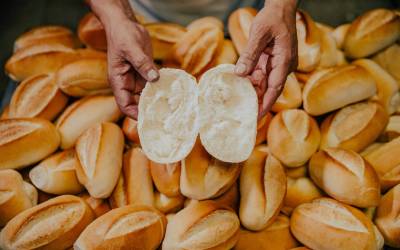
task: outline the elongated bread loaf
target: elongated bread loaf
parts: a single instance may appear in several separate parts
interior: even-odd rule
[[[293,109],[298,108],[301,106],[302,102],[302,92],[301,87],[294,73],[292,73],[288,75],[282,92],[272,107],[271,111],[276,112],[276,113],[286,109]]]
[[[159,192],[169,197],[174,197],[180,195],[180,186],[181,166],[181,162],[169,164],[160,164],[150,161],[150,166],[149,164],[150,172],[151,176],[155,186]]]
[[[92,48],[98,50],[107,50],[107,45],[106,36],[104,28],[99,19],[91,12],[89,12],[80,20],[77,33],[79,38],[87,47]]]
[[[400,45],[396,43],[389,47],[383,51],[377,54],[372,59],[376,62],[396,79],[398,85],[400,88],[400,65],[399,60],[396,59],[400,57]]]
[[[240,8],[234,11],[229,17],[228,22],[228,26],[229,34],[233,42],[238,53],[241,54],[245,48],[249,39],[250,29],[252,22],[257,13],[256,9],[248,7]]]

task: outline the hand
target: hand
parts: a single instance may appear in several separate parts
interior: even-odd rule
[[[282,91],[288,74],[297,68],[297,44],[295,20],[296,1],[292,0],[270,0],[266,5],[256,16],[251,26],[248,44],[237,62],[235,70],[238,75],[249,77],[253,84],[256,90],[260,104],[259,115],[260,119],[269,111]]]

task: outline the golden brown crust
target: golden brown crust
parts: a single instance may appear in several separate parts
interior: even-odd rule
[[[161,164],[151,161],[149,167],[151,176],[154,183],[159,192],[169,197],[174,197],[180,195],[180,184],[181,166],[181,162],[169,164]]]
[[[91,12],[88,12],[80,21],[78,27],[78,36],[82,43],[86,45],[87,47],[92,48],[98,50],[107,50],[107,45],[106,36],[104,28],[99,19]]]
[[[155,192],[154,197],[154,206],[160,211],[165,214],[178,212],[184,205],[185,197],[181,195],[178,195],[174,197],[169,197],[161,193],[157,192]]]
[[[379,53],[375,55],[372,59],[376,62],[389,73],[395,78],[399,87],[400,87],[400,65],[399,60],[396,59],[400,57],[400,48],[399,44],[396,43]]]
[[[86,193],[83,193],[78,196],[80,197],[85,200],[85,201],[93,211],[97,218],[111,210],[110,205],[109,205],[107,200],[102,199],[98,199],[90,196],[90,195]]]
[[[137,126],[137,121],[131,118],[127,117],[125,117],[123,122],[122,129],[126,138],[136,144],[140,145],[140,141]]]
[[[271,121],[273,117],[273,116],[269,111],[265,116],[258,121],[257,126],[257,132],[256,141],[255,145],[259,145],[266,141],[267,137],[267,132]]]
[[[292,73],[288,75],[283,89],[282,92],[272,107],[272,111],[277,113],[286,109],[295,109],[300,107],[302,103],[302,92],[301,87],[294,73]]]
[[[250,27],[253,20],[257,13],[256,9],[248,7],[240,8],[236,10],[229,16],[228,23],[228,28],[229,34],[235,47],[239,54],[241,54],[245,48],[246,45],[249,38]]]

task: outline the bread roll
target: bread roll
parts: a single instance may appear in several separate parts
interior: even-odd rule
[[[52,44],[38,43],[19,50],[10,57],[6,63],[5,69],[10,78],[16,81],[20,81],[34,75],[52,73],[56,71],[65,64],[77,59],[78,54],[72,49],[61,44]]]
[[[317,151],[320,141],[320,132],[317,124],[315,120],[302,110],[296,109],[292,109],[288,110],[285,110],[277,114],[272,120],[268,130],[267,141],[272,154],[286,166],[291,167],[297,167],[301,166],[308,161],[312,154]]]
[[[91,127],[82,134],[79,138],[76,145],[76,154],[79,162],[76,166],[76,171],[79,182],[85,186],[91,196],[95,198],[106,198],[110,195],[118,181],[122,165],[122,159],[124,144],[124,138],[121,130],[116,124],[105,122]]]
[[[155,209],[147,206],[138,205],[136,206],[126,206],[118,209],[114,209],[98,218],[85,229],[74,244],[74,249],[86,250],[103,249],[130,249],[134,250],[149,249],[157,249],[163,239],[167,222],[165,216]]]
[[[5,250],[28,249],[46,249],[51,250],[66,249],[72,246],[75,241],[86,226],[90,224],[94,218],[93,212],[83,199],[70,195],[63,195],[49,200],[36,206],[22,212],[12,219],[2,230],[0,236],[0,247]]]
[[[224,29],[224,24],[219,18],[212,16],[206,16],[194,20],[191,22],[186,26],[187,30],[191,30],[200,29],[204,27],[214,27],[219,29],[222,30]]]
[[[388,115],[380,104],[373,102],[361,102],[346,107],[327,117],[323,122],[321,126],[321,149],[325,149],[331,147],[338,147],[359,152],[361,151],[377,139],[388,123]]]
[[[158,191],[163,194],[169,197],[174,197],[180,195],[180,184],[181,166],[181,162],[169,164],[160,164],[150,161],[149,168],[152,179]]]
[[[267,136],[267,132],[271,121],[273,116],[272,115],[272,114],[268,112],[264,117],[257,121],[257,130],[256,141],[255,145],[259,145],[266,141]]]
[[[107,50],[107,45],[106,36],[104,28],[99,19],[91,12],[89,12],[80,20],[77,33],[79,38],[87,47],[92,48],[98,50]]]
[[[36,190],[32,185],[27,182],[23,181],[22,177],[17,171],[10,169],[0,170],[0,227],[5,226],[8,221],[21,212],[36,205],[38,198],[38,194]]]
[[[77,60],[61,67],[57,72],[55,76],[58,87],[65,93],[71,96],[77,97],[91,95],[107,94],[111,93],[111,89],[108,82],[107,65],[106,59],[100,58],[95,59],[85,59]]]
[[[394,115],[396,116],[391,116],[389,119],[388,125],[386,127],[381,137],[385,139],[383,140],[389,141],[394,139],[400,136],[400,115]]]
[[[0,114],[0,120],[3,119],[8,119],[9,117],[9,105],[5,105],[3,108],[3,109]]]
[[[19,169],[38,162],[52,153],[57,149],[60,143],[60,137],[55,127],[49,121],[38,118],[17,118],[15,119],[10,119],[0,120],[0,169]]]
[[[367,148],[360,152],[360,155],[364,157],[381,146],[385,143],[381,142],[375,142],[371,144],[367,147]]]
[[[81,48],[75,50],[78,55],[78,58],[81,59],[107,59],[107,53],[103,51],[96,50],[88,48]]]
[[[108,200],[94,198],[90,196],[90,195],[86,193],[83,193],[78,196],[80,197],[85,200],[85,201],[93,211],[96,217],[99,217],[104,214],[111,210],[111,209],[107,201]]]
[[[224,64],[211,69],[204,73],[200,80],[199,85],[200,133],[200,139],[205,148],[212,156],[221,161],[236,163],[246,160],[250,155],[254,147],[256,141],[258,106],[256,93],[250,81],[246,78],[237,76],[234,72],[234,65]]]
[[[400,16],[396,15],[392,10],[384,9],[374,9],[365,13],[352,22],[345,38],[344,45],[344,50],[347,56],[351,58],[358,58],[367,57],[393,44],[400,36]]]
[[[337,45],[335,39],[332,34],[332,31],[327,30],[319,24],[317,24],[317,28],[319,29],[320,35],[320,44],[321,56],[320,61],[318,67],[321,68],[326,68],[333,67],[339,65],[340,61],[338,60],[340,59],[339,50],[337,49]]]
[[[239,239],[237,243],[233,249],[236,250],[287,250],[299,246],[296,240],[293,236],[290,231],[290,223],[288,217],[280,214],[276,218],[274,222],[269,226],[263,230],[258,232],[249,231],[241,228],[239,235]]]
[[[240,226],[239,220],[236,214],[228,208],[212,201],[200,201],[202,202],[195,203],[185,208],[172,217],[167,226],[165,237],[162,246],[162,250],[204,249],[202,250],[221,249],[231,249],[237,243]]]
[[[35,186],[39,189],[47,193],[59,195],[66,194],[75,194],[79,193],[83,191],[83,186],[80,184],[76,175],[76,169],[78,164],[78,160],[73,149],[70,149],[53,155],[49,157],[44,160],[39,164],[30,170],[29,175],[30,179]]]
[[[332,33],[331,33],[333,37],[334,38],[338,49],[342,49],[344,44],[345,38],[349,29],[351,24],[350,23],[347,23],[340,25],[336,27]]]
[[[116,122],[122,115],[117,105],[113,96],[90,96],[77,101],[70,105],[62,114],[56,122],[56,126],[61,136],[61,148],[66,149],[70,148],[74,146],[78,138],[85,130],[94,125],[103,122]]]
[[[332,199],[328,198],[320,198],[308,203],[303,204],[299,206],[293,211],[291,219],[291,231],[300,242],[312,249],[319,249],[323,250],[336,249],[379,249],[376,240],[376,234],[372,223],[361,211]]]
[[[277,113],[283,110],[288,109],[294,109],[300,107],[302,103],[302,91],[299,83],[294,73],[290,73],[287,78],[282,92],[272,107],[272,111]]]
[[[241,54],[245,48],[249,39],[250,29],[252,22],[257,13],[256,9],[248,7],[240,8],[236,10],[229,16],[228,23],[228,28],[229,34],[233,42],[238,53]]]
[[[260,231],[264,229],[273,222],[283,205],[284,198],[286,193],[286,176],[283,167],[276,158],[269,153],[266,145],[260,145],[255,148],[251,156],[244,164],[240,177],[240,195],[241,193],[239,214],[242,226],[250,230]]]
[[[347,204],[365,208],[377,206],[380,200],[380,186],[378,176],[372,166],[359,155],[353,151],[333,148],[329,148],[315,153],[310,161],[309,166],[310,175],[315,184],[325,191],[328,194],[337,200]]]
[[[396,43],[379,53],[374,56],[373,59],[376,62],[389,73],[395,78],[399,87],[400,87],[400,65],[399,60],[397,60],[400,56],[400,48],[399,44]]]
[[[137,126],[137,121],[131,118],[127,117],[125,117],[122,125],[122,129],[124,134],[127,139],[131,141],[135,144],[139,144],[140,146],[140,141]]]
[[[154,206],[154,196],[153,185],[150,173],[149,161],[140,148],[132,148],[124,154],[122,171],[117,185],[114,190],[110,199],[110,203],[113,208],[120,207],[127,205],[145,205]]]
[[[67,104],[68,98],[58,89],[53,75],[39,74],[28,78],[21,82],[13,93],[10,103],[8,116],[11,118],[22,118],[37,117],[52,120],[64,109]]]
[[[221,48],[217,53],[212,64],[216,65],[225,64],[234,64],[236,63],[238,59],[238,55],[236,51],[232,41],[225,38],[223,44]]]
[[[211,199],[221,195],[229,189],[235,182],[239,176],[240,172],[240,166],[237,164],[233,164],[222,162],[211,157],[205,150],[198,139],[191,153],[181,162],[180,190],[183,195],[189,198],[199,200]]]
[[[400,248],[400,228],[398,225],[398,220],[400,213],[400,207],[399,203],[400,199],[400,185],[397,185],[391,189],[383,196],[379,205],[377,209],[376,217],[375,218],[375,222],[380,231],[384,235],[385,243],[390,246],[396,248]]]
[[[183,207],[185,199],[184,196],[180,195],[173,197],[169,197],[161,193],[157,192],[156,192],[154,196],[154,206],[160,211],[165,214],[177,212],[178,211]]]
[[[366,70],[359,66],[355,65],[349,65],[317,71],[311,75],[303,90],[303,107],[310,115],[321,115],[340,108],[352,103],[358,102],[376,95],[377,88],[373,78]]]

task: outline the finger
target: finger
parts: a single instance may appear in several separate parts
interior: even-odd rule
[[[151,57],[142,51],[142,50],[137,49],[135,50],[131,50],[127,53],[126,58],[132,65],[139,74],[147,81],[152,82],[156,81],[159,77],[159,73],[157,68],[154,63]]]
[[[259,118],[261,118],[265,116],[271,109],[274,104],[281,93],[282,91],[281,89],[277,89],[268,87],[264,95],[262,102],[261,108],[259,112]]]

